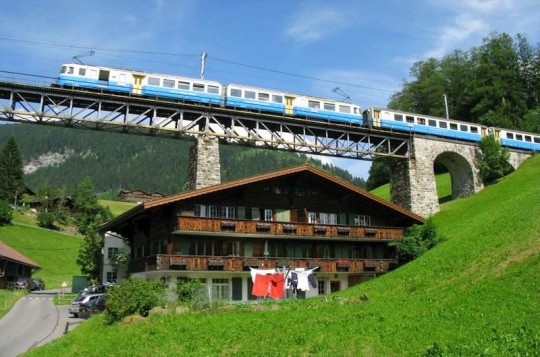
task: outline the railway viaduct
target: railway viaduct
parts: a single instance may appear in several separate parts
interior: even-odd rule
[[[396,159],[392,160],[390,177],[391,201],[423,217],[427,217],[439,212],[439,201],[434,171],[435,162],[439,162],[447,168],[451,176],[452,198],[464,197],[482,190],[484,186],[477,161],[477,154],[478,148],[476,144],[459,141],[449,141],[438,138],[414,136],[411,139],[411,156],[407,159]],[[199,137],[192,147],[190,153],[190,167],[188,173],[188,185],[192,190],[220,183],[219,144],[217,140],[207,137]],[[510,163],[515,169],[531,154],[526,152],[510,151]]]
[[[477,150],[476,144],[354,126],[259,113],[232,110],[228,108],[203,106],[157,98],[151,98],[30,85],[10,82],[0,82],[0,120],[11,122],[27,123],[138,135],[145,135],[194,141],[190,154],[190,161],[187,174],[189,189],[196,189],[220,183],[219,143],[292,151],[307,154],[332,156],[361,160],[371,160],[375,157],[388,157],[391,162],[391,201],[425,218],[440,211],[434,172],[434,162],[440,162],[450,171],[452,186],[452,197],[457,198],[481,191],[483,184],[476,158]],[[516,168],[532,153],[511,151],[511,165]]]

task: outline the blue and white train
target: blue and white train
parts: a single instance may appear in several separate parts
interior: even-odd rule
[[[258,88],[242,85],[230,84],[225,86],[213,81],[162,74],[149,73],[105,67],[100,67],[78,64],[64,64],[55,84],[65,87],[78,87],[105,90],[149,96],[156,96],[214,105],[222,105],[227,107],[254,110],[321,119],[338,122],[361,125],[363,120],[359,105],[327,99],[293,94],[275,90]]]
[[[481,141],[483,136],[492,135],[500,142],[501,146],[525,150],[540,151],[540,134],[529,133],[501,128],[488,127],[484,125],[430,116],[387,109],[371,107],[363,111],[364,126],[383,128],[413,133],[432,135],[446,138],[477,142]]]
[[[144,96],[162,97],[210,105],[215,105],[238,109],[252,110],[355,125],[389,129],[405,132],[439,136],[447,138],[477,142],[481,140],[483,136],[492,134],[498,139],[502,146],[533,151],[540,151],[540,134],[529,133],[499,128],[492,128],[477,124],[381,108],[368,108],[362,113],[358,105],[328,99],[290,93],[281,91],[234,84],[223,85],[215,81],[170,75],[80,64],[64,64],[55,84],[64,87],[77,87],[126,93]]]

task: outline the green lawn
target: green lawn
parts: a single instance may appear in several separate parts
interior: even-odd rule
[[[104,324],[102,317],[92,318],[64,337],[30,352],[29,356],[107,355],[126,356],[331,356],[537,356],[540,345],[540,281],[537,276],[540,269],[540,183],[540,155],[528,160],[513,174],[475,195],[446,203],[433,219],[446,240],[420,258],[382,277],[335,294],[314,299],[257,304],[238,304],[197,312],[174,314],[156,314],[147,319],[135,318],[110,326]]]
[[[111,211],[114,217],[115,217],[136,206],[138,204],[134,202],[119,201],[103,200],[99,200],[99,204],[104,207],[108,207]]]

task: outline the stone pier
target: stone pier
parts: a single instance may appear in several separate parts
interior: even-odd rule
[[[204,136],[199,136],[190,149],[189,157],[188,176],[187,182],[188,190],[198,189],[221,183],[220,166],[219,143],[217,139],[215,138]]]

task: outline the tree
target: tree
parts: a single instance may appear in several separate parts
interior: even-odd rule
[[[21,196],[25,188],[24,180],[23,163],[17,144],[14,137],[10,137],[0,154],[0,199],[4,199],[16,203],[17,198]]]
[[[502,177],[512,171],[512,168],[508,161],[510,156],[508,149],[501,147],[499,143],[492,134],[482,138],[478,145],[479,149],[477,153],[478,161],[483,179],[485,183],[490,183]]]
[[[92,235],[96,230],[98,226],[112,218],[112,214],[110,210],[99,205],[91,177],[87,177],[75,186],[72,196],[78,229],[81,234],[86,235]]]
[[[0,200],[0,226],[8,224],[10,224],[13,216],[13,210],[7,201],[3,200]]]
[[[101,236],[95,232],[91,232],[84,238],[80,248],[78,257],[76,261],[81,268],[82,273],[90,276],[93,281],[101,281],[101,275],[100,277],[103,255],[102,257],[103,240]]]

